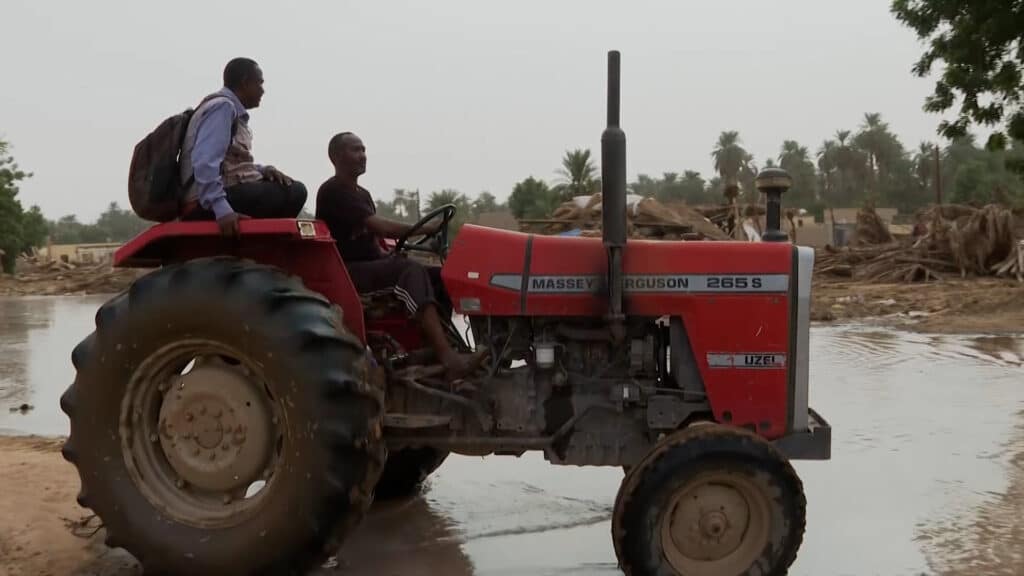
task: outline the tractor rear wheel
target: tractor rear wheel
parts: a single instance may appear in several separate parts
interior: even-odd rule
[[[688,428],[663,438],[623,481],[618,494],[613,515],[612,535],[620,566],[628,576],[658,576],[676,574],[688,576],[770,576],[784,574],[795,559],[805,528],[805,500],[802,484],[789,462],[767,441],[745,430],[717,425],[704,425]]]
[[[375,488],[375,500],[385,500],[409,496],[421,485],[423,481],[441,465],[448,456],[450,452],[428,447],[409,448],[389,453],[382,473]]]
[[[108,546],[124,548],[138,559],[147,573],[198,574],[303,574],[338,549],[345,534],[363,518],[383,462],[382,420],[383,392],[369,383],[365,353],[359,341],[346,332],[338,308],[294,278],[272,268],[228,258],[210,258],[164,268],[152,272],[98,309],[95,331],[71,353],[77,377],[61,398],[61,407],[69,417],[71,431],[62,455],[77,467],[81,482],[78,504],[93,510],[105,525]]]

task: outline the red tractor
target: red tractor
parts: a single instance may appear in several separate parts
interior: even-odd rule
[[[109,546],[126,548],[148,571],[187,574],[301,574],[335,552],[375,498],[408,493],[450,454],[517,456],[536,449],[552,464],[621,467],[626,471],[614,507],[611,535],[622,570],[633,575],[782,574],[794,562],[805,528],[805,495],[790,459],[830,459],[830,426],[808,406],[809,303],[814,251],[792,245],[779,229],[780,196],[789,184],[785,172],[769,169],[757,181],[768,200],[768,232],[760,243],[626,241],[625,137],[619,126],[619,54],[609,53],[608,126],[602,137],[603,239],[539,236],[465,225],[449,250],[446,228],[415,243],[400,239],[395,251],[429,250],[443,260],[443,282],[474,343],[466,342],[452,323],[451,338],[463,349],[488,346],[486,368],[457,386],[447,382],[398,302],[358,295],[324,223],[304,220],[246,220],[240,241],[219,237],[215,223],[169,222],[152,227],[117,251],[116,266],[156,268],[97,310],[96,327],[71,353],[77,377],[60,400],[72,430],[62,452],[81,475],[79,502],[102,518]],[[456,208],[447,205],[419,221],[452,220]]]

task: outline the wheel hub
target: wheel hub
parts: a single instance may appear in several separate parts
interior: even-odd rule
[[[176,380],[166,394],[159,415],[159,441],[170,465],[185,483],[208,491],[233,492],[244,488],[261,477],[270,455],[274,434],[273,419],[262,390],[237,368],[218,362],[202,364]]]
[[[666,559],[680,573],[700,575],[740,573],[751,565],[768,544],[770,533],[768,505],[765,494],[745,477],[724,472],[708,472],[693,479],[678,489],[661,521],[661,543]]]
[[[670,521],[672,538],[677,548],[687,557],[705,561],[718,560],[734,552],[741,542],[749,520],[749,509],[742,494],[728,486],[707,483],[696,487],[680,500]]]

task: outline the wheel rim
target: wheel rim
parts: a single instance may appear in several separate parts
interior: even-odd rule
[[[145,498],[171,518],[185,524],[205,528],[236,525],[252,515],[264,504],[273,488],[275,473],[280,465],[284,436],[280,406],[265,382],[262,371],[237,350],[213,341],[187,340],[163,347],[143,362],[131,378],[122,408],[120,422],[122,451],[130,476]]]
[[[697,576],[742,573],[751,567],[761,555],[769,542],[771,531],[770,502],[768,495],[747,477],[725,472],[704,473],[681,486],[675,493],[661,521],[661,543],[666,559],[677,573]]]

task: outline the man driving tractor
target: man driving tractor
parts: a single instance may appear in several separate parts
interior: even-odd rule
[[[445,368],[449,380],[460,379],[475,370],[486,353],[485,349],[472,356],[461,355],[452,348],[441,321],[441,314],[451,318],[452,307],[442,281],[439,267],[428,267],[408,258],[385,252],[380,243],[381,238],[399,239],[411,231],[414,226],[379,216],[369,191],[358,184],[358,179],[366,170],[366,149],[361,139],[351,132],[341,132],[330,139],[327,153],[335,169],[335,174],[323,183],[318,190],[315,216],[326,223],[335,241],[357,291],[362,294],[390,292],[402,302],[411,317],[417,319],[430,345]],[[441,222],[427,222],[420,227],[416,234],[432,235],[438,232]]]

